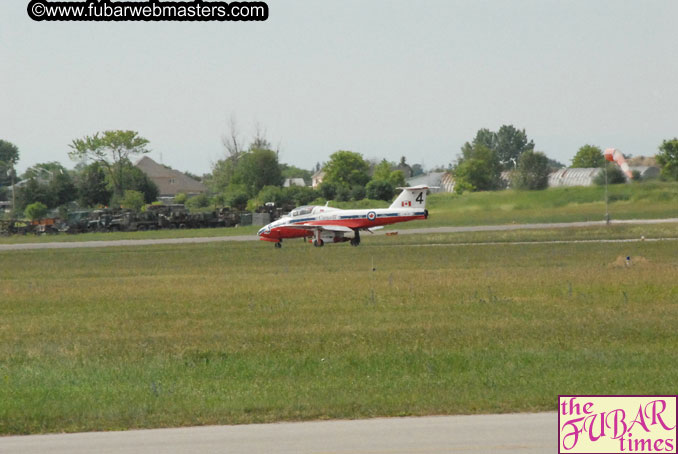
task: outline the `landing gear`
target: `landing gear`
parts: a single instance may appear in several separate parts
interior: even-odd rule
[[[324,241],[321,239],[320,234],[321,233],[320,230],[316,230],[314,234],[313,245],[316,247],[321,247],[324,245]]]
[[[351,239],[350,242],[351,245],[357,247],[360,243],[360,235],[358,230],[355,230],[355,234],[354,238]]]
[[[282,248],[282,240],[281,240],[278,242],[274,243],[275,248],[279,248],[278,249]]]

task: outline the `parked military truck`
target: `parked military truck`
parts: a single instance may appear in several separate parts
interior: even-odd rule
[[[113,219],[116,213],[115,211],[107,208],[104,209],[96,210],[91,212],[89,218],[88,217],[87,230],[89,232],[107,232],[111,230],[110,227]]]
[[[127,210],[122,212],[119,214],[112,217],[110,224],[108,228],[111,231],[135,231],[156,230],[158,227],[158,217],[156,213],[152,212],[141,212],[139,213]]]
[[[91,212],[88,210],[80,210],[76,211],[69,211],[66,218],[61,221],[58,225],[58,230],[69,234],[82,233],[88,231],[89,220]]]
[[[0,235],[3,236],[16,235],[14,234],[25,235],[33,231],[33,226],[28,222],[20,220],[11,219],[9,220],[0,220]]]
[[[154,213],[157,218],[159,228],[167,228],[171,229],[180,228],[187,228],[190,223],[190,214],[183,204],[169,204],[167,205],[151,205],[147,206],[146,211],[148,213]]]

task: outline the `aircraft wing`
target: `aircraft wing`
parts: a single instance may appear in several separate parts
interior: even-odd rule
[[[293,224],[291,225],[286,225],[285,228],[296,228],[308,230],[321,230],[337,232],[353,232],[353,229],[345,226],[328,224]]]

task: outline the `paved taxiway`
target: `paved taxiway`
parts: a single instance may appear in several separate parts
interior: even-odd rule
[[[97,241],[67,242],[30,243],[8,244],[0,244],[0,251],[15,250],[89,248],[157,245],[203,243],[230,241],[254,241],[259,239],[254,235],[239,235],[234,236],[184,238],[158,239]],[[502,225],[454,227],[435,227],[398,230],[398,235],[415,234],[454,233],[461,232],[498,231],[579,227],[603,226],[605,221],[590,221],[588,222],[516,224]],[[678,223],[678,217],[669,219],[623,220],[610,221],[611,225],[630,224],[647,224]],[[386,232],[382,230],[375,233],[384,235]]]
[[[67,434],[0,437],[0,453],[7,454],[83,454],[88,453],[111,454],[135,454],[158,453],[169,454],[208,453],[327,454],[428,454],[447,453],[541,454],[557,452],[557,413],[524,414],[415,417],[341,421],[326,421],[228,426],[209,426],[203,427]]]

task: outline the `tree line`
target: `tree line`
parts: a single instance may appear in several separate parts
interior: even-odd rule
[[[480,129],[473,140],[464,144],[461,148],[461,152],[452,170],[455,180],[455,191],[459,193],[466,191],[477,191],[503,189],[508,185],[512,188],[522,190],[538,190],[547,188],[549,174],[564,165],[546,156],[543,152],[535,151],[534,141],[528,139],[524,129],[520,130],[511,125],[503,125],[496,133],[487,129]],[[593,182],[604,185],[606,177],[609,184],[623,183],[627,180],[617,164],[607,162],[600,147],[588,144],[579,148],[572,161],[571,168],[603,168],[607,171],[599,174]],[[678,181],[678,138],[663,141],[656,156],[656,160],[661,169],[661,177],[666,180]],[[640,177],[636,171],[633,179]]]

